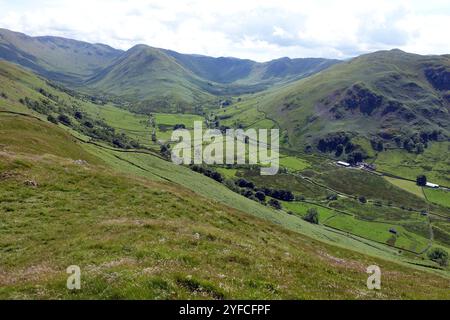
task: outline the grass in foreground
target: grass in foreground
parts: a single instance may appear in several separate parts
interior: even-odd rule
[[[323,244],[193,194],[189,191],[167,182],[156,182],[113,173],[108,168],[90,165],[76,165],[73,161],[52,156],[20,155],[2,151],[0,158],[2,176],[0,196],[3,200],[0,209],[2,235],[0,239],[0,298],[39,298],[163,299],[200,298],[214,299],[231,298],[262,299],[269,298],[303,299],[313,298],[447,298],[448,279],[425,273],[419,273],[399,265]],[[365,288],[365,268],[371,264],[378,264],[384,272],[382,292],[371,292]],[[70,292],[65,288],[66,266],[77,264],[82,268],[82,291]],[[24,185],[24,181],[33,178],[38,187]],[[408,281],[414,272],[414,283]]]

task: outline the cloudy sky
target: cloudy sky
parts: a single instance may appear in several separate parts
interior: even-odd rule
[[[0,0],[0,27],[22,32],[33,36],[46,35],[62,36],[90,42],[103,43],[122,49],[128,49],[134,45],[143,43],[151,46],[171,49],[184,53],[194,53],[215,56],[232,56],[263,61],[286,56],[293,57],[313,57],[346,58],[368,52],[384,49],[399,48],[406,51],[424,54],[437,54],[450,53],[450,0],[409,1],[317,0],[313,1],[293,0],[79,0],[42,0],[38,1],[24,0]]]

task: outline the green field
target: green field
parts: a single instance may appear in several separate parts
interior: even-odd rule
[[[428,239],[409,232],[402,226],[386,223],[362,221],[352,217],[343,215],[338,215],[326,221],[326,225],[366,238],[391,245],[397,247],[413,251],[419,253],[425,250],[429,243]],[[398,232],[398,235],[394,235],[389,232],[392,227]]]
[[[340,214],[331,209],[321,206],[303,202],[283,202],[283,207],[286,211],[290,211],[302,217],[304,217],[309,209],[313,208],[317,209],[317,210],[319,214],[319,223],[323,223],[332,217],[338,214]]]
[[[418,175],[425,174],[430,182],[448,186],[450,185],[449,170],[450,172],[450,164],[448,154],[450,146],[450,142],[442,142],[438,143],[433,143],[429,148],[425,149],[425,153],[418,155],[399,150],[390,150],[379,154],[375,163],[377,164],[378,170],[413,180],[415,180]]]
[[[428,188],[424,188],[424,192],[427,198],[430,202],[444,206],[448,208],[450,208],[450,192],[446,190],[437,190]]]
[[[389,177],[385,177],[385,179],[394,185],[411,193],[419,197],[424,198],[425,198],[424,194],[421,187],[417,186],[416,182],[411,181],[393,178]]]

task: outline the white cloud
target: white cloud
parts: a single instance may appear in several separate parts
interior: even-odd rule
[[[446,34],[450,28],[450,5],[448,1],[438,0],[421,1],[383,0],[375,2],[351,0],[347,1],[254,0],[124,0],[77,0],[19,1],[15,2],[0,0],[0,27],[35,35],[50,35],[63,36],[91,42],[105,43],[118,48],[127,49],[136,44],[144,43],[152,46],[166,48],[186,53],[195,53],[216,56],[234,56],[262,61],[284,56],[297,57],[311,56],[316,57],[345,58],[366,52],[397,47],[404,50],[423,54],[436,53],[450,53],[450,43]]]

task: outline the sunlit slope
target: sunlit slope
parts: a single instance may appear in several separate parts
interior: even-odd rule
[[[365,55],[337,65],[311,77],[286,86],[281,89],[273,89],[252,99],[254,105],[270,119],[274,120],[282,128],[288,132],[290,146],[303,147],[308,143],[313,143],[328,133],[345,132],[363,136],[369,138],[376,137],[391,141],[397,136],[408,136],[414,133],[440,131],[443,136],[448,136],[450,128],[449,99],[449,85],[448,78],[450,67],[450,60],[448,56],[423,56],[406,53],[399,50],[391,50]]]
[[[284,212],[278,212],[268,208],[235,193],[213,180],[193,172],[187,168],[176,166],[153,155],[149,154],[126,152],[122,150],[112,151],[109,147],[104,149],[85,142],[84,147],[118,170],[152,179],[170,181],[181,185],[201,195],[215,200],[229,206],[269,220],[292,230],[303,233],[323,241],[328,241],[349,248],[374,255],[396,260],[405,258],[398,256],[395,250],[384,245],[373,243],[367,244],[366,240],[352,238],[321,226],[319,227],[313,226],[298,217],[292,216]],[[36,100],[44,99],[38,88],[44,88],[46,92],[58,97],[58,101],[65,105],[74,105],[82,111],[92,115],[93,117],[97,116],[95,110],[103,107],[78,99],[47,84],[44,80],[7,63],[3,63],[2,70],[4,77],[0,79],[0,88],[7,98],[3,98],[0,107],[13,111],[19,111],[33,114],[46,119],[42,115],[22,105],[19,101],[23,96],[30,97]],[[115,114],[115,118],[130,118],[130,113],[110,106],[107,109]],[[118,124],[105,115],[105,119],[113,125],[126,126],[121,120]],[[59,126],[74,134],[73,130],[61,124]],[[78,138],[85,141],[91,140],[77,134]],[[103,111],[97,115],[102,118]]]
[[[17,133],[15,127],[5,126],[0,129],[0,171],[0,197],[5,200],[0,205],[1,226],[0,247],[0,296],[4,298],[75,298],[136,299],[223,298],[282,298],[291,299],[314,298],[446,298],[449,283],[447,279],[428,273],[420,273],[394,263],[366,256],[318,242],[199,195],[177,184],[121,174],[107,166],[95,164],[95,159],[81,152],[75,156],[89,162],[75,162],[69,154],[80,146],[56,126],[14,116],[14,121],[25,131],[48,131],[47,138],[57,145],[66,144],[67,154],[51,155],[44,138],[35,142],[35,147],[45,150],[46,155],[27,152],[28,147],[6,138]],[[379,265],[384,272],[383,291],[377,292],[367,290],[365,268],[373,263]],[[73,264],[80,265],[82,272],[82,290],[75,292],[66,290],[66,267]],[[12,121],[3,113],[0,117],[1,123]],[[409,279],[414,275],[414,285]]]
[[[14,32],[4,29],[0,29],[0,58],[12,62],[19,64],[52,79],[62,81],[68,83],[80,83],[86,78],[91,76],[110,63],[121,54],[122,50],[117,50],[105,45],[88,43],[74,40],[56,37],[30,37],[24,34]]]
[[[148,100],[152,108],[158,108],[157,103],[164,104],[169,111],[173,104],[184,109],[189,108],[188,104],[204,102],[212,99],[212,95],[206,91],[207,83],[196,76],[188,70],[179,65],[175,60],[160,50],[139,44],[125,53],[121,57],[108,67],[89,80],[87,84],[91,87],[100,91],[125,97],[135,101],[138,100]]]

